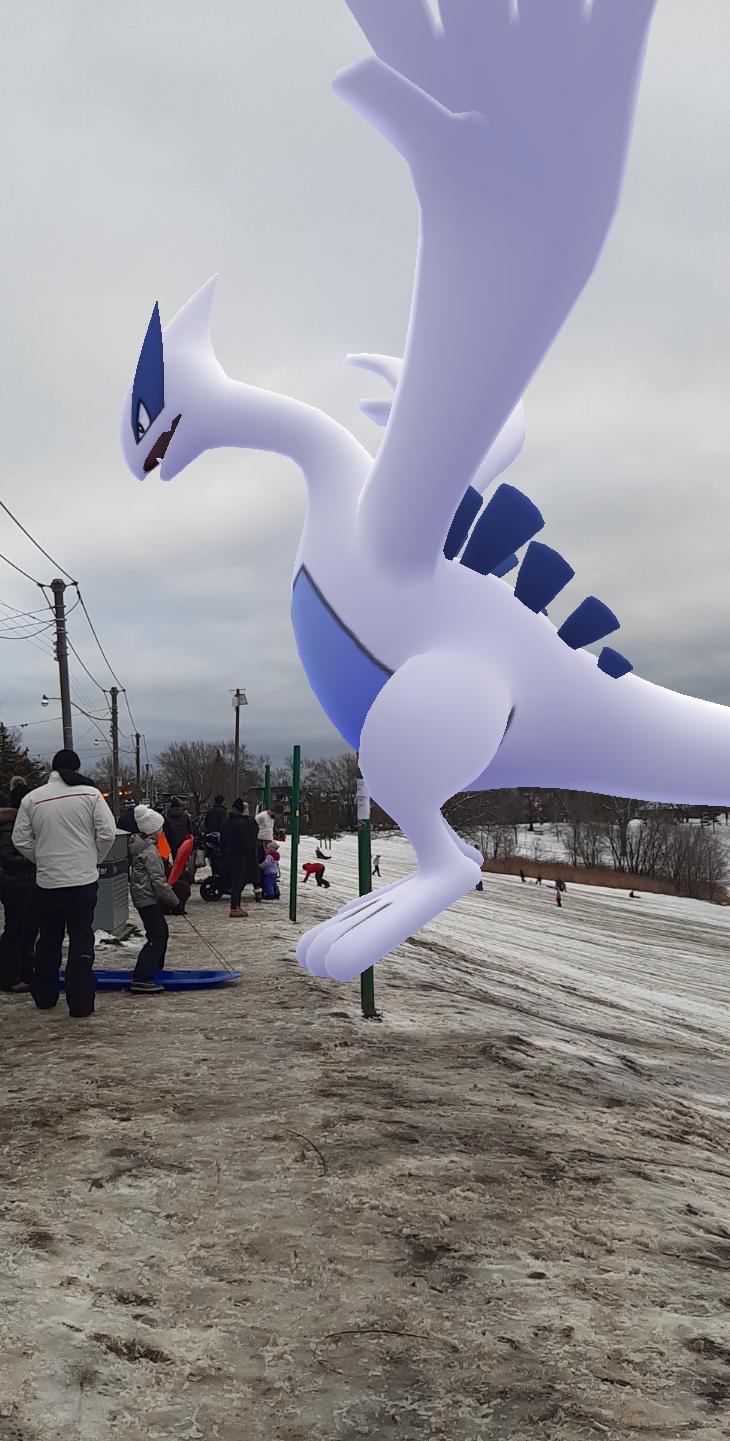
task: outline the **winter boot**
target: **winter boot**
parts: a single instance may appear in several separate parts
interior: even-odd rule
[[[136,981],[132,980],[130,987],[130,993],[136,995],[159,995],[164,993],[165,987],[153,981]]]
[[[246,918],[248,912],[238,907],[230,909],[229,917],[236,919]]]

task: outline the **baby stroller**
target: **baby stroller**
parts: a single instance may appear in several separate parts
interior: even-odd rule
[[[223,856],[220,833],[216,832],[209,832],[204,839],[204,855],[211,869],[211,876],[202,882],[200,888],[200,894],[202,899],[207,902],[219,901],[226,895],[230,895],[231,886]]]

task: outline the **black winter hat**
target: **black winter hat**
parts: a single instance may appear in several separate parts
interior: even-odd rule
[[[240,799],[236,799],[233,803],[232,810],[242,814],[244,810],[244,802]]]
[[[76,753],[70,749],[63,749],[54,756],[52,763],[52,769],[57,772],[68,771],[79,771],[81,764],[80,759]]]

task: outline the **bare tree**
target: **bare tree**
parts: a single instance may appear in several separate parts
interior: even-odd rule
[[[515,854],[516,846],[514,827],[510,824],[495,820],[486,824],[479,832],[476,842],[485,859],[492,859],[496,861],[507,861]]]
[[[107,753],[99,758],[93,772],[92,778],[106,799],[110,801],[112,790],[112,771],[111,754]],[[123,763],[119,765],[118,778],[118,796],[120,801],[124,802],[134,796],[136,784],[136,770],[127,763]]]
[[[323,815],[323,803],[329,801],[337,818],[335,833],[340,830],[352,832],[357,831],[357,781],[358,761],[354,752],[346,752],[339,755],[318,760],[304,760],[302,792],[311,809],[316,801],[318,814]],[[317,834],[333,834],[331,829]]]
[[[222,794],[231,803],[233,799],[234,775],[233,743],[229,741],[214,742],[197,740],[171,743],[158,757],[158,771],[164,790],[168,793],[179,793],[187,799],[195,815],[200,817],[208,807],[216,794]],[[239,791],[244,795],[259,793],[263,780],[264,758],[251,755],[242,745],[240,759]]]

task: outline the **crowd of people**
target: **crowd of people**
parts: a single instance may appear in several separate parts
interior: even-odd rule
[[[5,916],[0,942],[0,991],[30,995],[39,1010],[51,1010],[59,1001],[63,942],[69,936],[64,986],[69,1013],[76,1018],[94,1013],[94,916],[98,893],[98,873],[120,829],[129,835],[130,891],[146,937],[129,984],[133,995],[158,994],[164,989],[156,979],[164,967],[169,937],[168,914],[183,915],[200,860],[209,860],[219,895],[230,894],[230,919],[238,921],[248,916],[241,903],[249,886],[256,902],[279,899],[280,809],[273,805],[252,816],[245,801],[236,798],[229,809],[220,793],[197,826],[179,798],[171,799],[164,814],[146,805],[127,804],[117,822],[97,786],[81,774],[79,757],[69,749],[55,755],[47,784],[32,789],[20,776],[12,778],[7,806],[0,808],[0,898]],[[318,887],[328,888],[324,862],[331,858],[317,847],[316,861],[303,863],[304,883],[313,877]],[[567,887],[560,878],[554,883],[558,907]],[[373,877],[380,877],[380,855],[374,856]]]
[[[274,806],[252,817],[241,799],[227,809],[220,794],[198,828],[180,800],[173,796],[164,815],[146,805],[127,805],[117,821],[97,786],[81,773],[80,758],[67,748],[55,754],[47,784],[32,789],[21,776],[12,777],[7,805],[0,808],[0,899],[5,917],[0,941],[0,992],[30,995],[39,1010],[53,1010],[60,998],[63,943],[69,936],[64,982],[68,1012],[77,1019],[92,1015],[95,1003],[94,956],[94,917],[98,895],[99,873],[120,829],[129,835],[130,893],[146,938],[132,975],[130,989],[134,995],[156,994],[164,990],[156,979],[164,967],[169,937],[167,915],[184,914],[201,849],[206,855],[215,841],[222,859],[221,885],[230,895],[230,916],[237,921],[247,916],[240,903],[246,886],[252,887],[256,901],[279,899],[279,853],[275,839],[281,812]]]
[[[155,842],[165,867],[169,870],[184,847],[189,854],[186,865],[173,887],[183,908],[199,861],[203,856],[209,862],[223,894],[230,894],[230,918],[238,920],[248,915],[240,906],[244,891],[250,885],[256,902],[268,899],[279,899],[279,853],[276,837],[282,811],[276,806],[261,810],[252,818],[247,803],[237,798],[228,809],[223,794],[218,794],[203,818],[196,824],[179,798],[172,796],[164,815],[153,812],[160,822]],[[119,817],[118,826],[134,836],[138,829],[138,808],[130,801]]]

